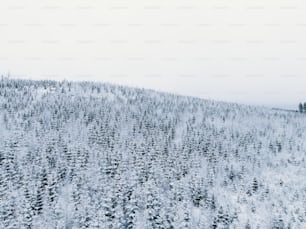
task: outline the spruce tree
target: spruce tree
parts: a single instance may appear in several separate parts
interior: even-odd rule
[[[299,103],[299,112],[302,113],[303,113],[305,109],[304,110],[305,107],[305,106],[304,107],[302,103]],[[305,104],[304,104],[304,105],[305,105]]]

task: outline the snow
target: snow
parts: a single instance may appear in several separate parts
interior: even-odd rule
[[[0,228],[167,228],[244,228],[249,225],[253,228],[306,228],[306,114],[235,104],[211,101],[141,89],[87,82],[13,80],[4,78],[0,83]]]

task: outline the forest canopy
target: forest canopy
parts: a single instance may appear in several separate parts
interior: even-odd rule
[[[208,228],[306,228],[306,147],[305,116],[295,112],[278,111],[266,108],[220,102],[107,84],[87,82],[69,82],[18,80],[1,78],[0,86],[0,228]]]

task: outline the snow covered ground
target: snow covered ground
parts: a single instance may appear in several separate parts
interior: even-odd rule
[[[0,83],[0,228],[193,228],[306,228],[306,115],[261,107],[257,107],[211,101],[127,87],[87,82],[68,82],[17,80],[3,78]]]

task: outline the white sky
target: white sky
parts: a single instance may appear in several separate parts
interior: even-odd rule
[[[155,89],[182,94],[227,101],[285,107],[296,107],[299,101],[306,101],[306,0],[259,0],[255,1],[241,0],[224,1],[186,0],[156,0],[152,1],[140,0],[114,0],[110,1],[98,0],[77,1],[73,0],[33,0],[23,1],[9,0],[0,2],[0,73],[6,74],[8,71],[14,77],[42,79],[94,80]]]

